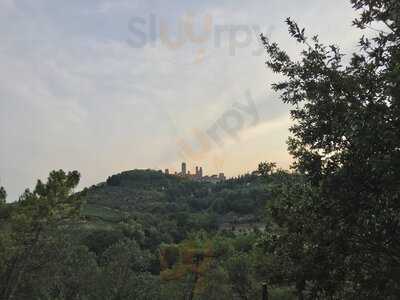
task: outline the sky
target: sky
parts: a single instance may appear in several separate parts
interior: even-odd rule
[[[0,184],[5,187],[9,195],[8,201],[14,201],[27,188],[32,188],[37,179],[45,179],[51,170],[78,170],[82,176],[80,188],[103,182],[109,175],[132,169],[162,169],[169,168],[171,172],[179,170],[181,161],[186,161],[191,171],[197,165],[202,166],[206,174],[224,172],[229,177],[255,170],[260,161],[273,161],[283,168],[288,168],[291,162],[286,143],[291,123],[289,116],[290,107],[280,102],[279,95],[271,90],[270,85],[280,79],[265,66],[266,57],[259,40],[260,32],[277,42],[295,58],[301,49],[288,35],[284,21],[288,16],[297,21],[312,35],[318,34],[323,42],[338,44],[347,53],[355,52],[357,40],[361,33],[350,26],[355,14],[348,0],[212,0],[195,1],[137,0],[0,0]]]

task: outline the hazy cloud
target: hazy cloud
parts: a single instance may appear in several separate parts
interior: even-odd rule
[[[290,159],[286,151],[286,140],[289,126],[288,109],[268,87],[276,78],[264,65],[264,54],[253,55],[259,47],[255,32],[248,46],[236,49],[232,56],[229,32],[222,35],[217,48],[214,35],[205,43],[186,43],[177,49],[172,49],[163,42],[158,29],[143,47],[132,47],[128,40],[133,37],[128,23],[134,18],[146,20],[143,33],[150,34],[149,24],[151,15],[168,26],[171,39],[178,36],[181,22],[189,13],[194,16],[196,33],[201,33],[203,16],[211,16],[214,26],[256,26],[296,54],[296,46],[287,37],[287,30],[282,20],[291,15],[314,33],[321,34],[324,41],[342,41],[342,46],[349,51],[354,49],[357,32],[349,28],[353,15],[348,1],[287,0],[253,1],[142,1],[112,0],[91,1],[19,0],[2,0],[0,4],[0,94],[0,170],[1,184],[6,187],[12,200],[37,179],[45,177],[51,169],[78,169],[83,174],[82,187],[104,180],[110,174],[127,169],[177,167],[182,158],[177,140],[190,137],[193,129],[205,130],[249,90],[254,97],[260,118],[259,124],[241,131],[239,143],[227,140],[222,150],[216,146],[202,162],[207,172],[217,172],[222,167],[229,176],[254,169],[260,160],[274,160],[287,167]],[[223,165],[217,164],[212,160],[221,153],[225,156]]]

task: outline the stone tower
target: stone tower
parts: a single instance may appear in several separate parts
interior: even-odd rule
[[[186,164],[187,163],[183,162],[181,168],[181,175],[185,176],[186,174]]]

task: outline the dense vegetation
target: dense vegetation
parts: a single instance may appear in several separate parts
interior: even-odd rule
[[[267,284],[271,299],[399,299],[400,287],[400,109],[400,2],[396,0],[351,0],[355,9],[361,10],[361,17],[353,23],[361,29],[376,27],[374,37],[360,39],[360,51],[352,55],[347,65],[337,45],[323,46],[317,37],[307,38],[304,30],[291,20],[287,20],[290,34],[305,48],[300,61],[294,61],[276,44],[262,37],[269,59],[266,65],[287,79],[273,86],[276,91],[281,92],[283,101],[293,106],[291,114],[295,122],[289,142],[289,150],[295,159],[292,173],[277,169],[274,163],[261,163],[258,170],[250,174],[216,184],[197,182],[148,170],[135,170],[112,176],[105,182],[78,193],[73,192],[79,181],[79,172],[52,171],[46,183],[39,181],[33,191],[26,190],[18,202],[6,204],[6,190],[0,188],[0,299],[261,299],[263,285]]]
[[[107,181],[75,194],[71,192],[80,179],[77,172],[66,173],[61,170],[50,174],[47,183],[38,182],[34,191],[27,190],[17,203],[7,204],[3,203],[0,209],[1,217],[1,243],[0,256],[2,260],[1,278],[3,299],[172,299],[190,297],[194,299],[219,299],[222,292],[228,299],[238,294],[243,300],[261,293],[261,282],[266,278],[255,268],[264,258],[261,247],[256,247],[256,242],[262,237],[264,209],[276,185],[293,176],[283,171],[272,172],[272,168],[265,170],[265,164],[260,164],[260,171],[216,184],[195,181],[150,170],[134,170],[111,176]]]
[[[352,0],[354,8],[361,11],[361,17],[353,22],[361,30],[373,28],[373,37],[362,37],[359,43],[360,51],[352,55],[348,64],[336,45],[324,46],[317,37],[307,38],[305,31],[288,18],[289,33],[304,47],[301,61],[294,61],[274,43],[262,38],[269,56],[268,66],[287,79],[272,86],[275,90],[282,93],[282,100],[293,106],[291,114],[295,122],[289,142],[289,150],[296,160],[295,168],[305,176],[305,185],[295,184],[286,189],[281,203],[273,208],[273,215],[283,233],[266,239],[266,246],[274,248],[283,264],[292,267],[284,277],[295,282],[298,290],[306,292],[313,298],[325,296],[343,299],[398,299],[400,294],[400,218],[400,51],[400,2],[396,0]]]

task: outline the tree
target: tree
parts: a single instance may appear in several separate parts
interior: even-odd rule
[[[34,261],[45,266],[36,271],[34,276],[28,276],[34,279],[29,283],[30,289],[23,295],[28,299],[98,299],[102,297],[102,284],[98,265],[96,261],[96,255],[88,250],[85,246],[75,245],[68,239],[63,239],[61,236],[52,244],[53,248],[48,247],[46,252],[48,261]],[[57,259],[48,259],[53,257],[54,248],[58,249]],[[18,298],[24,298],[19,292]]]
[[[262,37],[269,58],[267,65],[275,72],[284,75],[287,79],[273,85],[273,89],[281,93],[283,102],[294,105],[290,114],[296,123],[291,129],[292,136],[289,140],[289,150],[296,160],[294,166],[298,171],[306,176],[307,181],[318,193],[318,200],[306,208],[318,217],[311,220],[299,220],[301,226],[313,221],[312,234],[298,236],[307,247],[319,249],[322,254],[317,261],[328,270],[324,276],[315,279],[315,288],[326,292],[332,284],[349,298],[356,295],[365,299],[390,298],[400,293],[400,243],[398,239],[400,232],[400,192],[399,187],[400,178],[400,2],[396,0],[351,0],[354,8],[361,11],[361,15],[353,24],[362,30],[376,26],[380,26],[373,38],[361,37],[360,42],[360,51],[353,54],[349,63],[345,64],[341,50],[335,45],[326,46],[320,43],[318,37],[308,38],[303,30],[293,20],[287,19],[290,35],[305,47],[300,61],[294,61],[276,44]],[[296,237],[294,232],[291,237]]]
[[[103,286],[104,292],[103,297],[106,299],[113,299],[117,300],[128,299],[157,299],[159,292],[156,287],[155,280],[147,271],[149,267],[150,257],[149,252],[141,250],[137,243],[133,240],[123,240],[113,245],[103,253],[101,266],[103,271]]]
[[[321,244],[324,232],[319,231],[326,229],[321,226],[314,228],[319,222],[320,215],[315,212],[314,208],[319,200],[319,195],[316,189],[306,182],[303,176],[293,175],[275,186],[274,185],[272,199],[268,202],[266,218],[267,222],[266,231],[259,243],[268,254],[264,261],[261,262],[267,270],[263,274],[271,285],[280,285],[284,284],[295,287],[299,299],[303,299],[304,292],[307,288],[307,282],[309,287],[309,293],[315,298],[317,298],[319,290],[315,290],[315,283],[326,278],[330,268],[326,264],[321,265],[320,261],[327,255],[322,247],[313,245]],[[330,291],[332,288],[334,293],[337,287],[338,286],[327,285],[322,288],[324,292]],[[331,253],[339,259],[342,257],[339,254]]]
[[[229,278],[227,272],[221,267],[216,267],[218,268],[211,269],[206,275],[204,279],[204,286],[200,299],[214,300],[225,299],[233,299],[232,289],[230,286]]]
[[[253,271],[249,256],[245,254],[236,254],[227,260],[226,267],[232,291],[237,295],[239,299],[245,300],[258,298],[254,295],[256,295],[257,290],[253,281]]]
[[[3,204],[7,203],[6,202],[7,194],[5,189],[3,188],[5,187],[0,187],[0,205]]]
[[[256,172],[262,176],[265,177],[272,174],[276,168],[276,163],[270,162],[263,162],[259,164],[258,169]]]
[[[164,261],[166,265],[165,267],[170,269],[178,262],[179,258],[179,247],[176,245],[162,245],[160,251],[161,256],[163,259],[163,263]]]
[[[66,173],[62,170],[50,172],[47,183],[42,183],[39,179],[33,192],[26,190],[21,197],[14,210],[12,211],[8,221],[10,230],[6,235],[10,244],[14,251],[9,256],[4,258],[5,265],[0,276],[0,280],[2,284],[0,291],[1,299],[15,299],[19,287],[25,276],[26,277],[30,267],[35,260],[43,251],[42,246],[48,243],[48,233],[62,225],[68,224],[70,220],[78,216],[81,203],[78,195],[73,194],[73,189],[79,184],[80,174],[76,171]]]

